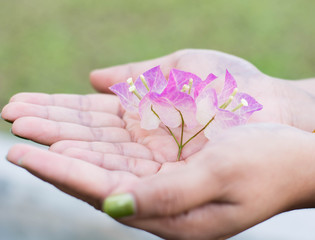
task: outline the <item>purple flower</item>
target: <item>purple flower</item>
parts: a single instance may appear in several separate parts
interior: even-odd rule
[[[199,90],[199,94],[196,98],[197,111],[196,112],[196,117],[199,123],[204,126],[207,125],[204,131],[205,136],[210,139],[213,136],[218,132],[224,129],[238,125],[245,124],[250,116],[256,111],[261,110],[263,106],[257,102],[254,98],[249,95],[245,93],[239,93],[238,91],[236,82],[232,75],[227,71],[226,72],[225,81],[224,86],[221,92],[218,96],[215,90],[211,88],[211,84],[208,85]],[[211,124],[207,123],[211,120]]]
[[[174,87],[177,91],[181,91],[185,90],[185,87],[187,89],[186,93],[187,93],[195,99],[198,95],[201,89],[202,89],[209,84],[218,77],[210,73],[206,79],[207,80],[202,81],[199,77],[192,73],[179,70],[173,68],[170,72],[167,88],[171,88]]]
[[[138,77],[134,83],[131,78],[126,81],[128,82],[116,84],[110,88],[120,99],[123,106],[128,112],[139,112],[141,120],[141,127],[148,130],[154,129],[158,127],[161,120],[167,127],[175,128],[181,125],[184,118],[186,126],[190,128],[195,126],[197,122],[195,118],[196,106],[193,98],[186,93],[177,90],[176,86],[168,83],[161,71],[159,66],[158,66],[147,71]]]
[[[138,77],[134,83],[131,78],[124,83],[120,83],[115,85],[110,88],[120,99],[123,106],[127,111],[139,113],[141,120],[141,127],[148,130],[157,128],[161,122],[169,128],[176,128],[182,125],[187,127],[192,128],[200,124],[203,128],[206,137],[209,138],[224,129],[238,125],[245,124],[252,113],[262,109],[262,105],[257,102],[254,98],[247,94],[238,92],[236,81],[230,73],[226,71],[224,87],[219,95],[213,87],[211,83],[218,77],[210,73],[204,81],[196,75],[192,73],[174,69],[170,71],[168,82],[165,78],[159,66],[157,66],[147,71]]]
[[[120,99],[122,105],[127,111],[134,112],[138,112],[139,103],[142,98],[150,92],[161,93],[167,85],[167,81],[161,71],[159,65],[147,71],[137,78],[134,84],[130,77],[126,82],[116,84],[111,87],[110,86],[110,90],[114,92]]]
[[[205,136],[209,139],[221,130],[238,125],[245,124],[250,116],[255,112],[262,109],[262,105],[257,102],[254,98],[247,94],[238,92],[236,81],[230,73],[226,71],[224,86],[219,96],[215,89],[211,87],[212,83],[217,77],[210,73],[204,81],[194,74],[187,72],[174,69],[171,70],[168,81],[164,77],[159,66],[157,66],[147,71],[138,77],[134,83],[131,78],[124,83],[120,83],[115,85],[110,88],[120,98],[122,105],[127,111],[139,113],[141,121],[141,127],[148,130],[158,128],[161,122],[165,125],[175,140],[179,149],[178,156],[178,160],[180,159],[182,148],[190,141],[201,132],[204,131]],[[183,135],[184,127],[191,128],[195,127],[199,124],[202,128],[183,144]],[[181,126],[182,130],[180,142],[177,140],[171,129]]]

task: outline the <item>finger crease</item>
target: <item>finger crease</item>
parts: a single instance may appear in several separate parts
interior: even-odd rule
[[[92,135],[95,140],[100,141],[103,137],[103,130],[99,128],[90,128],[90,131]]]
[[[81,124],[85,126],[91,126],[92,118],[91,114],[90,112],[86,112],[78,111],[78,117],[80,121]]]

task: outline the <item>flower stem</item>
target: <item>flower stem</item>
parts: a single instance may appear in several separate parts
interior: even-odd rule
[[[181,133],[180,144],[178,146],[179,148],[177,157],[177,161],[181,160],[180,159],[183,147],[184,147],[183,142],[184,126],[184,120],[182,114],[178,109],[177,111],[179,112],[181,119],[182,123],[181,124]]]
[[[180,147],[180,145],[174,134],[171,130],[170,128],[165,125],[165,126],[168,130],[174,139],[178,147],[179,149]]]
[[[185,142],[182,146],[182,148],[189,142],[194,138],[200,133],[214,120],[215,116],[216,115],[214,115],[205,126],[201,129],[195,134]]]
[[[187,143],[188,143],[199,134],[214,120],[215,116],[215,115],[208,121],[206,125],[202,128],[195,134],[191,137],[183,144],[184,132],[184,126],[185,124],[183,116],[181,112],[177,109],[175,109],[179,112],[181,119],[181,131],[180,142],[179,142],[170,128],[164,124],[164,125],[168,130],[174,139],[178,147],[177,161],[179,161],[181,157],[182,151],[182,150]],[[153,106],[151,106],[151,111],[160,119],[159,115],[154,111]]]

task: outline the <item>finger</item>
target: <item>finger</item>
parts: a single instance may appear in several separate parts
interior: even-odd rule
[[[95,141],[118,142],[130,142],[131,140],[128,131],[122,128],[112,127],[101,127],[97,128],[84,126],[71,123],[57,122],[49,120],[39,118],[31,117],[23,117],[18,119],[13,123],[12,128],[12,133],[18,136],[29,139],[33,141],[41,143],[41,144],[50,145],[58,141],[67,139],[68,140]]]
[[[133,227],[139,228],[157,235],[163,238],[168,239],[225,239],[232,236],[259,222],[257,220],[251,225],[242,221],[242,215],[241,208],[237,205],[221,203],[210,203],[193,209],[189,211],[174,216],[159,218],[120,220],[123,223]]]
[[[141,144],[132,142],[121,142],[117,143],[103,142],[96,142],[76,141],[65,140],[54,143],[51,147],[50,145],[50,150],[59,153],[63,154],[67,149],[72,148],[78,148],[95,152],[110,154],[123,155],[123,156],[153,160],[153,155],[151,151],[147,148]]]
[[[61,107],[51,106],[46,106],[40,105],[21,102],[12,102],[5,106],[2,111],[2,117],[6,120],[12,122],[19,118],[28,116],[42,118],[54,121],[60,122],[64,122],[73,123],[85,126],[94,127],[105,127],[109,126],[116,127],[124,127],[124,122],[121,118],[116,115],[109,113],[104,112],[84,111]]]
[[[119,100],[116,96],[112,95],[100,94],[80,95],[68,94],[55,94],[33,93],[18,93],[11,98],[9,102],[22,102],[36,104],[46,106],[56,106],[74,109],[82,111],[95,111],[111,113],[115,115],[119,115],[122,111]]]
[[[140,177],[152,175],[158,172],[161,166],[161,164],[150,160],[139,158],[130,157],[121,155],[104,153],[97,152],[76,148],[67,148],[63,153],[63,155],[83,160],[90,163],[108,170],[116,170],[129,172],[135,175]]]
[[[108,171],[86,162],[71,158],[51,152],[26,145],[19,144],[12,147],[7,155],[7,159],[11,162],[24,168],[45,181],[52,183],[58,187],[66,189],[82,197],[88,196],[91,202],[98,203],[96,207],[100,208],[101,199],[105,197],[115,188],[121,184],[130,183],[137,181],[136,177],[129,173],[117,171],[117,172]]]
[[[210,201],[214,201],[222,197],[223,190],[216,176],[216,164],[210,163],[211,156],[206,156],[208,161],[199,161],[197,156],[194,161],[192,161],[185,164],[171,163],[163,165],[159,173],[151,177],[146,178],[127,192],[133,196],[135,202],[136,210],[135,216],[140,218],[157,217],[163,217],[181,213]],[[115,214],[119,207],[115,208],[115,205],[109,205],[114,207],[106,210],[109,215],[116,216]],[[125,195],[123,189],[117,189],[117,193],[121,194],[122,198]],[[104,201],[105,206],[113,200],[109,198]],[[172,171],[167,170],[168,164]],[[171,167],[176,164],[176,168]]]
[[[95,70],[90,74],[90,79],[92,84],[94,88],[100,92],[110,93],[108,88],[114,84],[125,81],[128,77],[136,78],[145,71],[155,66],[160,65],[162,71],[165,76],[168,76],[170,69],[174,67],[176,63],[179,56],[183,54],[183,50],[169,55],[151,60],[133,63],[126,64],[103,69]]]

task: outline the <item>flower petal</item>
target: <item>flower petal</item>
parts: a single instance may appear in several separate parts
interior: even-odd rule
[[[217,78],[214,74],[210,73],[212,74],[209,74],[205,80],[200,82],[195,88],[194,94],[194,98],[196,99],[200,93],[205,87],[209,86],[210,83]]]
[[[172,69],[170,72],[167,88],[176,86],[177,90],[180,92],[185,84],[189,84],[189,80],[191,79],[193,80],[192,87],[190,92],[193,97],[194,95],[194,91],[195,87],[199,85],[202,81],[198,76],[189,72],[187,72],[175,69]]]
[[[245,93],[237,93],[234,98],[231,104],[229,105],[227,109],[232,110],[240,104],[242,99],[245,99],[248,104],[248,106],[244,106],[234,112],[236,114],[240,116],[243,120],[242,119],[242,124],[246,123],[249,117],[256,111],[258,111],[262,109],[264,107],[259,103],[254,99],[254,98],[249,95]]]
[[[241,117],[231,112],[224,110],[219,110],[216,114],[214,119],[207,127],[204,131],[205,136],[209,139],[211,139],[217,135],[220,132],[231,127],[236,126],[241,124]]]
[[[207,124],[212,117],[216,114],[217,110],[217,95],[215,89],[211,88],[205,88],[199,95],[196,99],[196,104],[197,108],[196,117],[198,122],[202,125],[203,125]]]
[[[182,121],[180,114],[181,112],[185,124],[188,128],[192,128],[196,126],[197,122],[195,118],[196,108],[195,102],[192,97],[185,93],[177,91],[171,91],[169,92],[165,92],[159,96],[151,94],[151,98],[153,105],[154,109],[159,116],[162,122],[168,127],[175,128],[181,125]]]
[[[144,76],[149,88],[151,92],[155,92],[160,93],[163,91],[167,84],[167,81],[164,76],[160,68],[160,66],[157,66],[143,73],[143,77]],[[146,95],[149,92],[145,86],[142,82],[140,78],[141,77],[138,77],[135,82],[136,89],[137,89],[139,93],[142,97]]]
[[[141,101],[139,105],[139,112],[141,120],[140,124],[142,129],[143,128],[147,130],[150,130],[158,128],[160,123],[160,119],[156,116],[152,110],[152,103],[150,98],[149,95],[146,95]]]
[[[138,107],[140,100],[131,92],[129,90],[130,85],[128,83],[122,82],[124,83],[119,83],[112,86],[109,89],[116,94],[119,98],[123,107],[124,107],[126,111],[134,112],[138,112]]]
[[[225,81],[224,86],[218,98],[218,105],[220,106],[226,102],[231,94],[232,94],[235,88],[237,88],[237,84],[233,76],[226,70]]]

